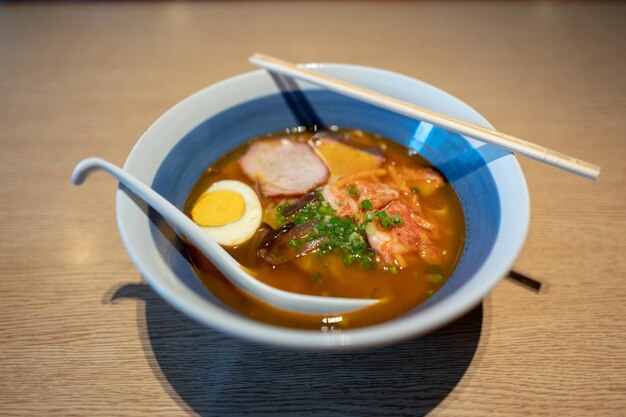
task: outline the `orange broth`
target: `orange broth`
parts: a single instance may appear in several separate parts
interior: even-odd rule
[[[433,295],[446,281],[454,269],[462,251],[465,237],[465,224],[461,205],[451,185],[447,182],[430,196],[417,191],[424,218],[437,226],[434,241],[443,254],[442,261],[434,268],[416,254],[404,255],[407,266],[395,268],[391,271],[377,264],[372,271],[357,263],[347,266],[342,263],[341,255],[331,252],[321,256],[314,252],[278,266],[273,266],[257,256],[249,244],[254,238],[241,245],[226,249],[239,262],[251,271],[256,278],[274,287],[297,293],[314,295],[380,299],[382,301],[369,308],[335,317],[300,314],[277,309],[247,295],[231,284],[192,246],[187,247],[197,275],[209,290],[231,308],[248,317],[279,326],[327,331],[368,326],[398,317],[419,305]],[[253,181],[245,176],[238,162],[249,146],[249,142],[224,155],[203,174],[194,187],[186,203],[185,210],[188,215],[194,203],[203,192],[215,182],[226,179],[238,180],[258,190]],[[398,168],[418,165],[424,167],[431,166],[428,162],[405,147],[378,135],[357,131],[340,129],[339,132],[351,134],[349,144],[358,148],[379,148],[385,158],[384,168],[391,164]],[[283,137],[306,143],[314,133],[282,131],[255,140]],[[277,206],[280,199],[265,197],[257,193],[266,214]],[[381,177],[382,182],[391,181],[389,173]],[[413,197],[405,194],[400,199]]]

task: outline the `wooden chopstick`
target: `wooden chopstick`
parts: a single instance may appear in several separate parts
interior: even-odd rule
[[[256,53],[248,59],[253,64],[273,72],[310,82],[336,92],[395,112],[410,117],[421,120],[444,129],[482,141],[547,164],[592,179],[596,179],[600,171],[600,167],[522,139],[487,128],[436,112],[432,111],[420,106],[387,96],[376,92],[282,60],[266,55]]]

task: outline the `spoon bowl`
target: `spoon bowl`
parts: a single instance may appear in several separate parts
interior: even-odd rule
[[[294,312],[313,314],[335,314],[353,311],[375,304],[379,300],[313,296],[297,294],[275,288],[263,283],[248,274],[242,266],[223,248],[213,239],[207,235],[188,217],[158,193],[132,175],[113,164],[100,158],[92,157],[84,160],[77,164],[72,174],[72,182],[76,185],[81,185],[90,174],[97,170],[101,170],[110,174],[159,213],[170,225],[173,229],[200,250],[231,283],[250,295],[278,308]]]

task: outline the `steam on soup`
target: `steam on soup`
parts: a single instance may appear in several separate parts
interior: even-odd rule
[[[214,163],[198,181],[186,202],[186,213],[258,279],[274,287],[301,294],[383,300],[368,308],[334,317],[299,314],[276,309],[242,292],[231,284],[191,245],[187,248],[200,278],[213,293],[228,305],[243,314],[258,320],[284,326],[326,330],[351,328],[374,324],[400,316],[425,301],[442,286],[453,270],[462,250],[465,230],[462,208],[452,187],[440,173],[409,149],[382,137],[357,130],[340,130],[311,133],[295,130],[255,139],[233,150]]]

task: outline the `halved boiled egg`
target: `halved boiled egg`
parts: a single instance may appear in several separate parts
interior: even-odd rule
[[[260,202],[254,190],[242,182],[234,180],[221,180],[210,186],[196,201],[191,210],[191,219],[202,228],[205,233],[214,239],[220,244],[226,246],[234,246],[245,242],[253,236],[261,223],[262,217],[262,211]]]

